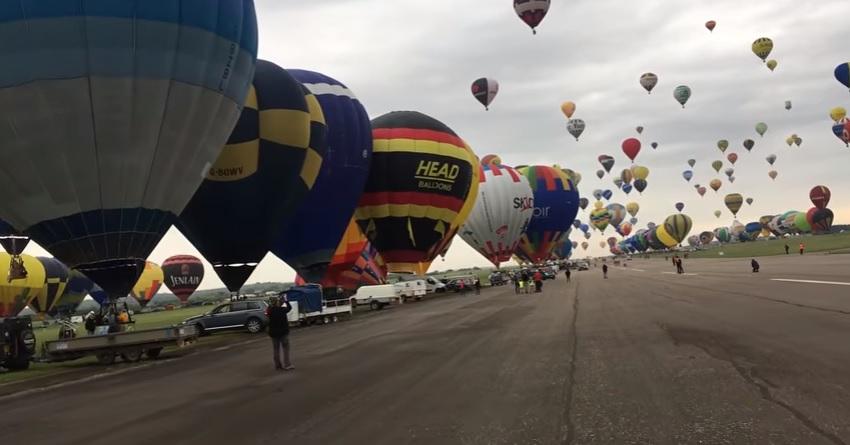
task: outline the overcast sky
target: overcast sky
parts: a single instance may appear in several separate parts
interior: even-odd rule
[[[675,212],[674,203],[681,201],[695,222],[694,233],[733,222],[722,202],[724,194],[737,191],[756,200],[740,212],[739,220],[745,224],[763,215],[811,208],[807,193],[814,184],[830,186],[836,223],[850,223],[850,150],[832,134],[828,110],[839,105],[850,109],[850,93],[832,77],[835,65],[849,60],[847,23],[850,7],[848,0],[791,1],[783,0],[687,2],[673,1],[555,0],[536,37],[514,13],[511,0],[320,0],[256,0],[260,32],[260,57],[286,67],[319,71],[346,83],[360,98],[372,118],[393,110],[419,110],[444,122],[468,142],[479,156],[498,153],[506,164],[558,164],[584,175],[578,190],[586,197],[596,188],[615,190],[611,176],[596,179],[597,157],[605,153],[617,158],[612,174],[630,165],[620,148],[621,140],[636,136],[635,126],[644,125],[643,148],[635,163],[650,167],[649,186],[642,196],[616,192],[612,202],[641,204],[637,229]],[[445,261],[434,263],[435,270],[489,264],[458,238]],[[728,139],[740,158],[735,166],[736,183],[730,184],[710,167],[712,161],[726,158],[715,146],[718,139]],[[470,83],[479,76],[498,79],[502,89],[487,113],[470,94]],[[248,281],[291,281],[295,272],[269,254]],[[150,257],[155,263],[178,253],[200,254],[173,228]],[[587,128],[579,143],[567,133],[559,105],[567,99],[578,103],[574,117],[586,120]],[[772,74],[751,51],[751,42],[765,35],[776,43],[772,55],[780,64]],[[694,94],[684,111],[673,98],[673,89],[680,84],[690,85]],[[722,188],[700,199],[692,184],[707,184],[714,177],[725,180]],[[655,72],[661,80],[650,96],[637,83],[643,72]],[[698,160],[690,185],[681,177],[690,157]],[[766,155],[776,154],[779,177],[771,182]],[[588,254],[604,254],[597,244],[611,234],[610,227],[604,237],[594,233]],[[209,268],[201,289],[223,286]],[[801,148],[788,148],[784,139],[794,132],[804,140]],[[762,139],[753,130],[757,122],[766,122],[770,129]],[[741,145],[749,137],[757,142],[750,154]],[[712,34],[703,25],[708,20],[718,21]],[[712,213],[719,208],[725,211],[719,221]],[[793,110],[784,110],[785,100],[792,100]],[[35,245],[27,253],[43,254]],[[655,151],[648,145],[659,142]]]

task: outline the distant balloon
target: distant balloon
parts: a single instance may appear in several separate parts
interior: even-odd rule
[[[585,122],[581,119],[570,119],[567,124],[567,129],[570,134],[578,141],[580,136],[584,131],[586,127]]]
[[[765,62],[767,58],[771,52],[773,48],[773,42],[770,38],[762,37],[755,40],[752,45],[752,52],[764,62]]]
[[[580,208],[583,210],[587,208],[589,204],[589,200],[586,198],[580,198],[579,203]]]
[[[716,21],[712,20],[710,20],[705,23],[705,27],[712,33],[716,26]]]
[[[771,71],[774,71],[778,65],[778,62],[774,59],[770,59],[772,60],[768,60],[766,64],[767,68]]]
[[[729,175],[729,178],[728,179],[730,183],[734,183],[736,179],[734,176]],[[734,173],[733,171],[732,173]]]
[[[622,191],[627,195],[632,191],[634,187],[630,184],[623,184],[622,187]]]
[[[786,139],[786,144],[790,147],[794,144],[795,140],[795,135],[792,135],[787,138]]]
[[[626,208],[622,205],[618,203],[612,203],[606,207],[609,212],[610,217],[609,224],[616,227],[620,225],[624,221],[627,214]]]
[[[608,227],[610,220],[611,216],[609,210],[603,207],[604,208],[598,208],[591,212],[590,218],[590,222],[592,226],[604,234],[604,230]]]
[[[845,118],[847,113],[845,108],[838,106],[840,107],[835,107],[830,110],[830,117],[837,123],[841,121]]]
[[[724,174],[725,172],[726,176],[730,178],[730,181],[733,176],[734,174],[734,169],[730,167],[730,168],[725,169]]]
[[[685,204],[681,202],[679,202],[675,204],[675,209],[676,207],[677,211],[682,212],[685,207]]]
[[[657,142],[653,142],[652,141],[651,146],[653,149],[657,149],[657,148],[659,144]]]
[[[520,18],[524,22],[531,28],[534,34],[536,34],[536,29],[545,17],[549,9],[551,1],[549,0],[514,0],[514,8],[516,13]]]
[[[167,287],[181,302],[185,304],[203,280],[204,274],[204,266],[200,259],[190,255],[177,255],[168,258],[163,263],[162,268],[164,275],[164,282]]]
[[[710,181],[709,186],[716,192],[721,188],[722,184],[722,182],[718,179],[714,179]]]
[[[743,204],[743,196],[738,193],[733,193],[725,196],[724,201],[725,205],[735,217]]]
[[[689,216],[682,214],[675,214],[667,217],[664,222],[663,226],[662,226],[667,235],[673,238],[676,242],[674,245],[682,242],[688,235],[693,225],[693,222]],[[669,245],[668,245],[668,247],[674,247]]]
[[[573,227],[577,229],[581,226],[582,223],[581,222],[579,219],[575,219],[573,222]]]
[[[838,137],[846,146],[850,146],[850,119],[843,118],[832,126],[832,130],[836,137]],[[790,142],[793,143],[797,141],[793,140]]]
[[[723,162],[719,160],[712,162],[712,167],[715,171],[719,173],[723,165]]]
[[[610,173],[611,170],[615,163],[615,162],[614,158],[608,155],[600,155],[598,158],[599,163],[602,165],[606,172]]]
[[[674,90],[674,97],[682,106],[684,109],[686,104],[690,98],[692,94],[691,88],[685,85],[679,85]]]
[[[787,110],[791,110],[792,108],[792,102],[790,100],[786,100],[785,103],[785,109]]]
[[[602,199],[602,193],[603,193],[601,189],[596,189],[592,191],[592,196],[598,201]]]
[[[696,162],[696,160],[694,159],[689,159],[687,162],[689,166],[693,168],[695,166]]]
[[[574,102],[570,101],[565,101],[561,106],[561,110],[568,120],[572,118],[573,115],[576,110],[576,105]]]
[[[748,151],[751,151],[753,148],[755,144],[755,142],[754,141],[750,139],[746,139],[743,143],[744,148]]]
[[[693,176],[693,172],[689,170],[683,172],[683,176],[685,180],[689,182],[692,178]]]
[[[490,154],[491,155],[486,155],[482,157],[480,162],[482,166],[493,165],[500,166],[502,165],[502,161],[501,159],[498,155],[494,155]]]
[[[644,129],[644,127],[642,126],[638,126],[637,125],[636,130],[638,134],[642,134],[642,133]]]
[[[768,128],[767,124],[763,122],[759,122],[755,127],[757,133],[761,136],[762,136],[767,132]]]
[[[850,63],[841,63],[835,68],[834,73],[836,79],[846,87],[850,89]]]
[[[775,180],[778,175],[778,172],[775,170],[771,170],[768,174],[768,175],[771,179]]]
[[[747,197],[749,198],[745,198],[747,199],[745,200],[748,205],[752,205],[754,201],[754,199],[750,197]]]
[[[640,84],[647,92],[651,94],[651,92],[658,82],[658,77],[653,73],[644,73],[640,78]]]
[[[647,188],[648,184],[646,180],[640,179],[638,179],[634,181],[633,186],[639,193],[641,193]]]
[[[831,192],[829,188],[823,185],[819,185],[814,187],[810,190],[809,196],[811,201],[816,208],[821,209],[826,208],[829,203],[831,196]]]
[[[633,175],[636,180],[646,180],[650,174],[650,170],[647,167],[638,165],[634,165],[629,169],[632,171]]]
[[[794,144],[798,147],[800,147],[803,141],[804,140],[800,137],[798,136],[794,138]]]
[[[714,214],[716,218],[720,218],[720,217],[722,214],[723,213],[719,210],[715,210],[717,211],[714,211]]]
[[[639,204],[636,202],[629,202],[626,206],[627,213],[633,217],[636,217],[637,213],[639,212],[640,208]]]
[[[485,107],[485,111],[489,109],[489,105],[493,102],[499,91],[499,84],[496,80],[487,78],[479,78],[472,83],[471,88],[472,95]]]
[[[596,171],[596,174],[599,179],[601,179],[603,178],[605,174],[604,170],[600,169]]]
[[[633,181],[634,177],[632,170],[628,169],[623,169],[621,173],[620,180],[625,184],[629,184]]]
[[[775,154],[771,154],[766,157],[766,161],[771,165],[775,165],[774,164],[777,159],[777,157]]]
[[[707,191],[707,190],[705,187],[701,186],[697,188],[697,191],[700,196],[704,196]]]
[[[725,152],[726,150],[729,146],[729,142],[726,140],[719,140],[717,144],[718,148],[721,152]]]
[[[734,152],[727,155],[727,159],[730,163],[734,165],[738,159],[738,155]]]
[[[634,138],[628,138],[622,142],[622,150],[627,157],[633,162],[636,157],[639,153],[641,148],[641,144],[639,140]]]
[[[634,217],[631,217],[629,221],[630,224],[634,225],[638,223],[638,218]]]
[[[588,246],[589,248],[589,243],[585,242],[583,242],[581,243],[581,247],[583,250],[587,250]]]
[[[609,200],[613,197],[613,193],[611,190],[607,190],[607,189],[602,192],[602,196],[605,200]]]

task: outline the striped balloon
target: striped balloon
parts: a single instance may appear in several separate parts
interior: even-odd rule
[[[519,169],[520,173],[527,178],[533,192],[534,200],[534,213],[516,251],[517,256],[530,263],[536,263],[547,260],[556,246],[563,238],[567,237],[572,223],[578,211],[579,199],[578,191],[572,182],[562,170],[547,166],[538,165]]]
[[[32,300],[31,305],[35,312],[42,314],[48,313],[52,311],[55,305],[64,292],[69,279],[70,271],[64,264],[54,258],[48,257],[37,257],[38,261],[41,262],[45,270],[45,281],[43,286],[36,298]]]
[[[685,240],[693,226],[693,222],[691,218],[684,214],[676,214],[667,217],[664,222],[663,227],[667,234],[674,239],[676,243],[680,243]]]

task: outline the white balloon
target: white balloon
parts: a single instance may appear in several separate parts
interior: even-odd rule
[[[567,124],[567,129],[570,134],[575,137],[578,142],[579,137],[584,131],[586,127],[585,122],[581,119],[570,119]]]

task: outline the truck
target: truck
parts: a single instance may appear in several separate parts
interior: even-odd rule
[[[288,314],[290,324],[306,325],[315,324],[326,324],[338,321],[343,317],[349,317],[352,313],[352,303],[350,299],[324,300],[321,286],[317,284],[308,284],[292,287],[285,292],[292,309]]]
[[[428,293],[428,284],[425,278],[412,274],[390,274],[386,279],[397,288],[401,297],[406,300],[411,298],[419,300]]]
[[[350,299],[352,306],[357,306],[368,305],[373,310],[381,310],[386,306],[392,304],[399,304],[403,303],[403,298],[398,287],[393,284],[385,284],[383,285],[361,286]]]

